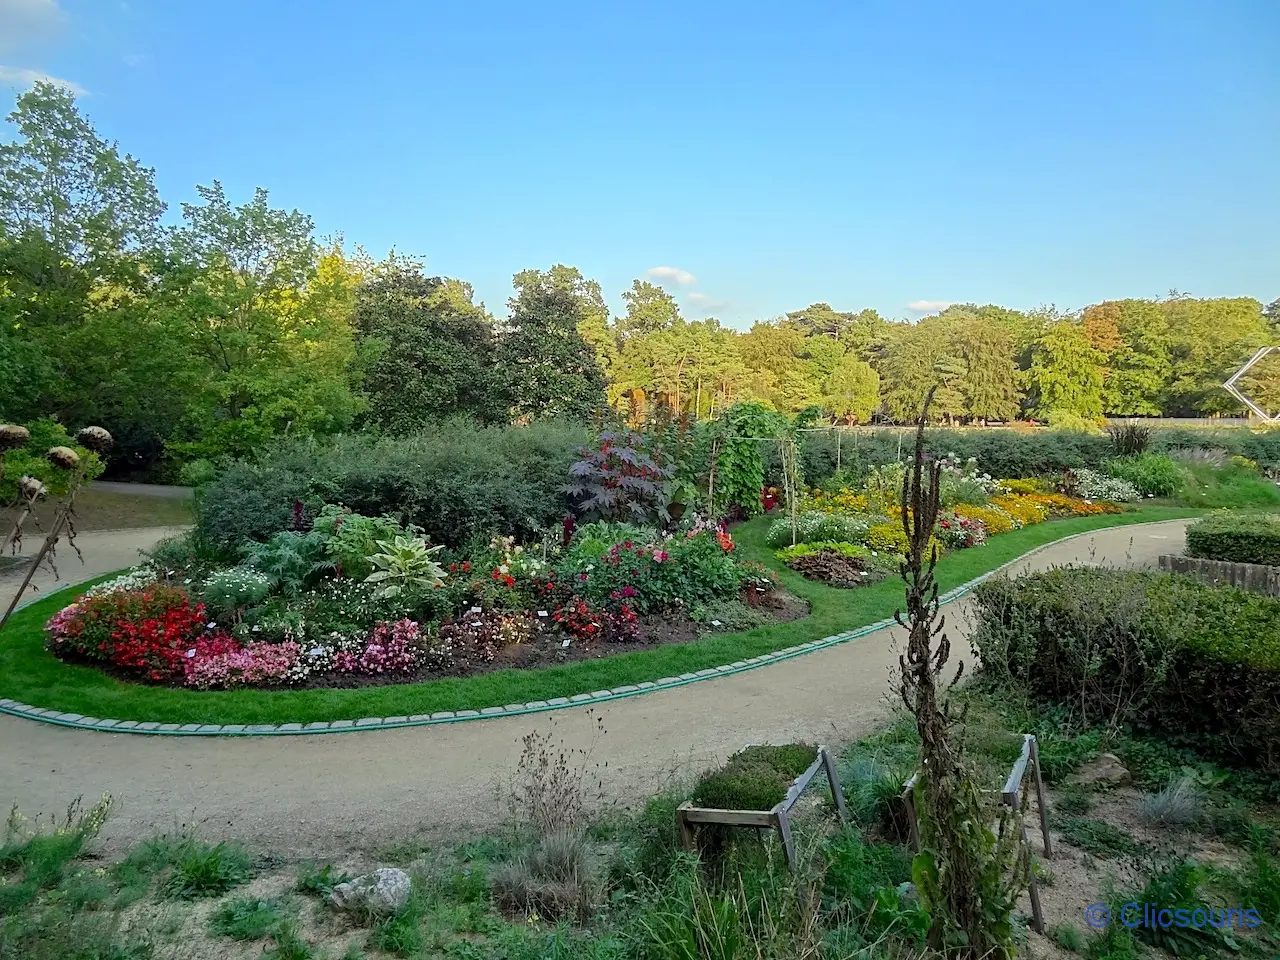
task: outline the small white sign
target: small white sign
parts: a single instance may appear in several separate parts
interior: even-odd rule
[[[470,608],[469,612],[473,614],[477,614],[482,613],[482,608],[477,606]]]
[[[711,625],[715,627],[719,627],[723,624],[718,620],[714,619],[710,621]]]
[[[562,648],[566,648],[570,646],[571,640],[567,638],[562,641]]]
[[[537,616],[540,618],[544,618],[548,616],[548,611],[544,610],[537,611]]]

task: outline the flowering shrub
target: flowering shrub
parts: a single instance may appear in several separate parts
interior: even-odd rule
[[[1021,528],[1024,524],[1021,520],[1001,508],[993,506],[978,506],[966,504],[960,504],[955,507],[953,512],[957,517],[966,518],[980,523],[988,535],[997,535]]]
[[[98,584],[85,591],[84,597],[93,597],[116,593],[142,590],[156,582],[158,573],[149,565],[143,565],[132,569],[114,578]]]
[[[1071,476],[1071,494],[1087,500],[1100,500],[1114,502],[1133,502],[1141,499],[1141,494],[1135,486],[1126,480],[1087,469],[1079,469],[1069,472]]]
[[[986,540],[986,530],[981,521],[953,513],[939,520],[937,536],[940,543],[948,549],[961,549],[982,545]]]
[[[74,654],[139,671],[149,679],[165,682],[181,675],[185,652],[207,630],[203,605],[192,606],[185,592],[174,586],[154,584],[141,590],[121,590],[84,597],[54,616],[46,625],[49,648],[57,655]]]
[[[1051,492],[1050,486],[1043,480],[1036,478],[1024,478],[1022,479],[1008,479],[999,481],[997,491],[1002,493],[1015,494],[1033,494]]]
[[[571,585],[574,591],[595,605],[619,611],[621,604],[643,613],[734,597],[740,589],[743,574],[733,556],[735,545],[730,535],[718,529],[688,533],[655,543],[638,543],[628,540],[613,544],[598,558],[582,557],[572,550],[562,565],[561,581]]]
[[[206,607],[218,615],[227,615],[238,621],[245,607],[262,602],[272,590],[272,579],[266,574],[247,566],[238,566],[217,572],[204,584],[203,597]]]
[[[554,611],[553,620],[564,631],[574,637],[587,642],[596,641],[619,643],[635,639],[638,634],[638,619],[633,609],[625,604],[620,604],[615,612],[593,608],[582,597],[576,596]]]
[[[1106,513],[1120,513],[1122,508],[1112,503],[1095,503],[1063,494],[1035,494],[1026,496],[1021,499],[1041,505],[1047,509],[1049,516],[1056,517],[1085,516]]]
[[[358,664],[359,671],[369,674],[378,674],[390,672],[411,672],[417,668],[419,659],[418,648],[419,624],[409,619],[403,619],[392,624],[380,623],[375,626]]]
[[[825,541],[860,542],[866,536],[870,523],[867,518],[850,514],[825,512],[806,509],[799,513],[797,519],[797,543]],[[766,535],[766,542],[773,547],[791,546],[792,534],[790,519],[785,517],[775,520],[770,526]]]
[[[990,505],[1008,514],[1021,526],[1033,525],[1047,520],[1049,516],[1049,509],[1047,505],[1039,501],[1039,494],[1032,495],[1016,494],[1008,494],[995,497],[991,500]]]
[[[289,642],[279,643],[256,642],[243,645],[225,634],[214,634],[197,642],[194,648],[186,652],[184,663],[184,681],[186,685],[198,689],[224,689],[240,686],[260,686],[282,682],[287,677],[299,654],[298,644]]]
[[[814,490],[800,502],[801,510],[811,510],[834,514],[859,515],[868,513],[869,508],[868,495],[857,493],[847,488],[832,492],[820,490]]]

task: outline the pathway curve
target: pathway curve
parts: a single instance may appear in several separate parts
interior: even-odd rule
[[[58,811],[78,795],[90,800],[109,790],[119,801],[105,835],[111,849],[193,821],[210,838],[233,837],[292,857],[333,856],[347,850],[377,850],[446,829],[491,823],[501,812],[496,800],[498,783],[514,771],[524,734],[551,729],[569,745],[590,745],[594,723],[585,708],[550,713],[400,730],[279,738],[164,738],[76,731],[0,715],[0,804],[17,803],[26,814]],[[872,731],[888,709],[889,676],[901,631],[894,628],[764,668],[601,705],[595,711],[606,727],[594,754],[609,765],[602,773],[609,798],[623,804],[656,792],[667,778],[710,765],[749,742],[847,741]],[[1160,553],[1182,552],[1184,520],[1103,530],[1051,546],[1014,567],[1014,571],[1076,562],[1153,568]],[[967,599],[945,607],[953,641],[968,634]]]
[[[182,532],[179,528],[148,527],[123,530],[82,532],[77,535],[76,542],[83,557],[83,563],[62,537],[58,544],[55,564],[57,576],[44,564],[31,583],[37,590],[27,590],[23,603],[38,599],[51,591],[138,564],[142,558],[139,551],[152,547],[164,537]],[[0,614],[7,607],[26,573],[26,563],[0,574]],[[34,556],[41,546],[44,537],[32,529],[24,538],[24,556]],[[4,785],[3,770],[0,766],[0,786]]]

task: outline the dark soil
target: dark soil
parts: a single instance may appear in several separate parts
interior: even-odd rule
[[[810,580],[841,588],[854,588],[879,583],[886,578],[884,572],[873,568],[860,558],[849,557],[830,549],[824,548],[816,553],[794,558],[787,562],[787,566]]]

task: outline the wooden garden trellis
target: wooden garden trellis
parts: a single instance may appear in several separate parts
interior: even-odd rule
[[[1046,858],[1053,859],[1053,848],[1048,822],[1048,806],[1045,798],[1036,737],[1031,734],[1024,734],[1022,748],[1001,791],[1001,802],[1013,810],[1018,811],[1022,802],[1024,779],[1029,767],[1032,771],[1037,803],[1037,810],[1042,832],[1043,851]],[[919,775],[914,774],[904,782],[900,799],[904,805],[912,845],[918,853],[920,847],[920,839],[912,795]],[[1032,908],[1034,930],[1043,934],[1046,930],[1034,868],[1029,877],[1029,892]],[[1024,820],[1020,825],[1022,844],[1029,847],[1029,839]]]
[[[687,801],[676,810],[676,817],[682,844],[687,851],[698,853],[697,824],[714,824],[776,831],[783,846],[788,865],[793,870],[797,864],[795,845],[791,830],[791,812],[808,786],[820,770],[825,771],[836,810],[842,822],[848,823],[847,810],[832,756],[826,746],[818,746],[816,760],[793,782],[783,799],[770,810],[732,810],[698,807]]]

